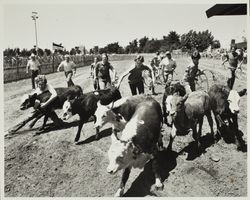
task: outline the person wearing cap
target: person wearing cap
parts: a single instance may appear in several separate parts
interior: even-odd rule
[[[166,82],[171,82],[173,78],[173,74],[175,69],[176,69],[177,65],[175,60],[172,57],[170,52],[168,50],[166,53],[166,57],[160,62],[160,66],[162,69],[163,80],[166,84]]]
[[[32,89],[35,89],[35,78],[38,76],[40,69],[41,64],[39,62],[36,58],[35,54],[32,53],[30,57],[30,59],[27,64],[26,69],[26,73],[29,73],[29,69],[31,72],[31,77],[32,85]]]
[[[49,99],[45,102],[39,103],[39,105],[38,107],[41,112],[43,112],[44,109],[57,98],[57,93],[53,86],[48,83],[45,75],[38,75],[35,79],[35,80],[37,87],[31,94],[37,93],[35,94],[39,95],[42,94],[46,92],[52,93]],[[53,110],[50,114],[49,112],[49,116],[52,120],[57,126],[61,126],[63,123],[64,122],[60,119],[58,117],[54,111]]]
[[[152,67],[154,67],[158,68],[161,60],[160,57],[160,53],[158,52],[156,52],[154,57],[153,58],[150,63]]]
[[[236,51],[237,47],[234,45],[232,45],[231,48],[230,52],[227,54],[225,56],[226,59],[222,62],[222,67],[223,65],[225,69],[224,63],[227,62],[229,63],[227,77],[227,86],[231,89],[232,89],[235,81],[235,75],[236,69],[241,69],[241,66],[243,62],[243,58],[242,60],[240,56]]]
[[[125,76],[129,75],[128,77],[128,81],[132,95],[137,95],[137,89],[139,93],[140,94],[144,94],[144,80],[142,74],[143,71],[146,70],[150,72],[152,76],[152,82],[154,85],[155,77],[154,79],[154,74],[152,69],[151,66],[147,66],[143,64],[144,60],[144,57],[140,55],[137,55],[137,56],[134,61],[135,61],[135,64],[134,64],[120,76],[120,77],[117,84],[117,87],[118,89],[121,83],[121,82]],[[154,87],[152,87],[152,93],[155,94],[154,89]]]
[[[155,56],[153,58],[150,62],[150,64],[153,70],[156,81],[159,80],[158,82],[160,82],[160,68],[161,70],[160,65],[160,63],[162,59],[161,60],[160,53],[158,52],[156,52]]]
[[[184,75],[183,80],[183,84],[185,88],[187,93],[190,93],[191,91],[195,91],[195,81],[197,73],[199,69],[199,63],[200,55],[198,51],[196,50],[192,53],[191,58],[192,60],[186,69]]]
[[[102,61],[98,62],[95,67],[94,72],[94,81],[98,82],[97,83],[97,87],[99,87],[99,89],[104,89],[108,88],[111,84],[115,82],[116,72],[114,68],[110,63],[108,59],[108,55],[105,53],[103,54],[102,55]],[[111,80],[110,71],[112,71],[112,78]]]
[[[70,60],[70,56],[67,54],[64,56],[65,60],[61,62],[57,69],[58,73],[63,67],[63,71],[64,70],[67,81],[68,88],[69,87],[74,85],[74,84],[72,80],[73,73],[74,74],[76,74],[76,66],[74,62]]]

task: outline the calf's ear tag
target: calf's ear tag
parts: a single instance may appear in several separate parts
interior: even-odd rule
[[[139,120],[138,123],[140,124],[144,124],[144,121],[143,120]]]
[[[94,95],[98,96],[96,95],[99,95],[99,92],[95,91],[94,94]]]

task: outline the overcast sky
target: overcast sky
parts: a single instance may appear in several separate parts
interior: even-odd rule
[[[163,35],[167,35],[171,31],[175,31],[179,34],[187,33],[191,29],[198,31],[203,31],[207,29],[220,41],[223,47],[228,47],[230,42],[233,38],[238,42],[242,42],[242,36],[246,36],[247,16],[217,16],[207,19],[205,11],[214,5],[214,1],[205,4],[201,1],[204,4],[198,4],[200,1],[192,1],[186,0],[184,4],[179,1],[163,4],[162,1],[155,1],[156,3],[147,4],[148,1],[137,1],[137,3],[94,3],[90,0],[89,3],[80,4],[76,1],[72,0],[65,3],[56,4],[42,3],[33,3],[36,1],[30,1],[26,4],[18,4],[11,1],[5,1],[11,3],[3,4],[4,49],[8,47],[31,48],[35,45],[35,33],[34,22],[31,18],[32,11],[37,11],[39,17],[37,21],[38,37],[38,46],[41,48],[52,48],[52,42],[61,43],[68,49],[80,45],[85,45],[87,49],[91,48],[95,45],[102,47],[111,42],[118,42],[122,46],[126,45],[135,38],[140,38],[144,36],[161,39]]]

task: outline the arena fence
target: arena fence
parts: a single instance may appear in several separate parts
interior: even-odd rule
[[[12,58],[10,59],[4,58],[4,83],[21,80],[22,79],[29,78],[30,74],[26,72],[26,68],[28,60],[28,58]],[[39,57],[38,59],[41,64],[41,74],[47,74],[56,72],[57,68],[63,59],[63,56],[59,55],[57,56],[49,56]],[[77,67],[82,67],[90,65],[93,61],[93,56],[91,55],[75,55],[77,56],[72,56],[72,60],[73,60]]]

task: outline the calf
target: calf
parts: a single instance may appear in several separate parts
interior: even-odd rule
[[[212,136],[214,135],[213,128],[213,121],[211,116],[211,112],[210,101],[208,94],[202,91],[195,91],[188,94],[183,97],[175,94],[171,96],[168,96],[167,100],[167,104],[168,104],[170,109],[169,112],[172,118],[173,122],[172,129],[170,137],[169,149],[171,150],[173,141],[177,133],[182,134],[187,134],[191,128],[193,133],[193,137],[197,143],[198,149],[200,148],[200,142],[199,140],[201,136],[201,132],[202,128],[204,115],[206,115],[210,128]],[[197,123],[200,126],[197,133]]]
[[[40,115],[36,115],[36,117],[34,121],[30,124],[30,127],[33,127],[37,120],[43,116],[44,116],[44,121],[42,126],[40,129],[44,128],[49,116],[57,125],[62,124],[62,121],[59,119],[54,111],[56,109],[61,109],[65,100],[77,97],[78,97],[83,94],[81,87],[77,85],[67,88],[55,88],[55,89],[57,93],[57,97],[48,105],[43,109],[40,109],[40,104],[47,101],[50,98],[51,94],[49,91],[44,92],[44,93],[38,95],[35,93],[31,95],[24,95],[22,99],[20,109],[23,110],[33,107],[38,110],[36,111],[41,113],[38,114]]]
[[[166,100],[169,95],[174,95],[172,94],[177,93],[181,96],[184,96],[186,94],[185,87],[179,82],[170,82],[172,83],[167,83],[165,89],[165,91],[163,95],[162,104],[163,113],[164,123],[165,123],[169,126],[171,126],[169,122],[167,121],[172,120],[168,118],[170,117],[169,114],[168,110],[170,110],[166,108]]]
[[[135,110],[131,118],[127,123],[122,131],[120,139],[114,134],[111,135],[112,141],[111,145],[108,151],[109,163],[107,169],[107,173],[114,174],[118,171],[124,169],[121,182],[120,187],[114,196],[122,196],[124,192],[125,185],[129,177],[130,172],[132,167],[137,168],[143,168],[146,163],[151,159],[153,159],[152,164],[152,168],[155,175],[156,181],[155,185],[159,188],[163,188],[158,171],[158,163],[156,158],[158,153],[157,142],[159,141],[160,133],[162,125],[162,113],[161,109],[160,104],[151,97],[147,97],[144,101],[138,104],[135,108]]]
[[[117,132],[119,132],[123,130],[126,124],[132,117],[133,116],[136,109],[137,105],[143,102],[149,98],[149,96],[145,95],[134,95],[136,96],[125,97],[116,101],[111,104],[106,106],[102,105],[98,102],[97,107],[95,114],[96,118],[95,125],[96,128],[101,128],[107,123],[111,123],[112,125],[113,131],[117,136]],[[163,146],[162,141],[162,137],[160,137],[159,143],[159,147],[162,148]]]
[[[68,119],[72,116],[76,114],[78,114],[80,118],[80,120],[77,133],[74,142],[78,142],[80,138],[80,135],[83,124],[87,122],[91,116],[94,116],[94,114],[97,108],[97,102],[100,101],[102,105],[107,105],[113,101],[115,101],[121,98],[121,96],[120,92],[117,88],[113,87],[110,88],[105,90],[100,90],[84,94],[79,98],[74,99],[65,101],[64,105],[63,106],[63,120],[67,120]],[[99,128],[96,128],[96,139],[98,139],[99,135]]]
[[[238,127],[238,114],[240,110],[239,107],[240,97],[246,94],[247,90],[245,89],[244,89],[239,92],[238,92],[234,90],[230,90],[227,86],[216,84],[209,89],[208,93],[210,97],[211,105],[212,110],[214,115],[217,127],[217,133],[221,135],[220,129],[226,125],[226,123],[230,123],[229,124],[230,129],[234,132],[237,140],[238,148],[239,148],[240,137]]]

